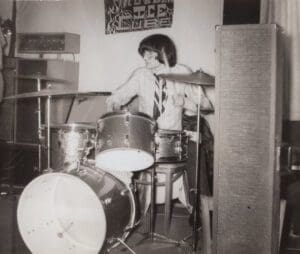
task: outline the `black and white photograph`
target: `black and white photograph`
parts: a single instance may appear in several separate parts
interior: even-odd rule
[[[0,0],[0,254],[300,254],[300,0]]]

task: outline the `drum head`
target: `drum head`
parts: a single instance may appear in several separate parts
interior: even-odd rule
[[[96,166],[106,171],[113,171],[113,170],[130,172],[143,170],[149,168],[154,162],[154,157],[149,153],[138,149],[130,148],[116,148],[114,149],[106,150],[101,152],[97,154],[95,160]]]
[[[104,242],[107,228],[105,215],[103,206],[91,188],[84,182],[74,176],[62,173],[50,173],[38,177],[27,185],[20,198],[17,211],[17,219],[20,232],[28,248],[34,253],[52,254],[55,253],[92,254],[98,253]]]

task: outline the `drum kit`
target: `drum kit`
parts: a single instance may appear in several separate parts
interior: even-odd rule
[[[44,89],[40,91],[12,96],[4,99],[21,99],[47,97],[47,116],[46,137],[41,138],[47,142],[41,147],[46,147],[48,164],[46,169],[41,170],[41,174],[27,185],[20,196],[17,212],[19,230],[24,241],[32,253],[79,253],[105,253],[121,243],[129,248],[124,242],[127,237],[138,224],[135,191],[133,184],[127,183],[112,173],[115,170],[122,173],[131,173],[148,169],[156,163],[175,163],[187,161],[188,137],[183,131],[157,130],[155,121],[143,113],[124,110],[105,114],[95,123],[69,123],[58,125],[50,125],[50,110],[51,98],[57,96],[77,96],[82,94],[77,91]],[[163,78],[199,85],[214,85],[214,80],[201,72],[197,72],[190,75],[165,74]],[[81,93],[85,96],[107,94],[99,92]],[[199,171],[199,161],[195,169]],[[198,229],[196,225],[193,231]],[[196,233],[192,232],[194,238]]]

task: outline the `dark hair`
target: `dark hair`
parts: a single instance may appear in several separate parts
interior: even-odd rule
[[[139,46],[138,51],[141,56],[143,56],[145,51],[147,50],[152,51],[154,51],[158,53],[158,61],[161,63],[165,63],[163,55],[163,51],[165,52],[168,63],[170,67],[171,67],[175,66],[177,62],[176,49],[174,42],[167,36],[162,34],[155,34],[144,38],[140,43]]]

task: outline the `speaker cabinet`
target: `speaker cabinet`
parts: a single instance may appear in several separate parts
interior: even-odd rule
[[[11,142],[13,142],[14,136],[14,119],[15,101],[11,100],[4,100],[0,105],[0,140]],[[15,92],[15,80],[17,64],[16,58],[6,57],[3,58],[4,66],[3,72],[4,88],[4,97],[10,96],[14,94]]]
[[[280,43],[278,29],[275,25],[238,25],[234,26],[219,26],[216,30],[216,123],[215,136],[214,181],[213,253],[224,254],[263,254],[278,253],[279,229],[279,167],[277,151],[281,141],[281,123],[282,93],[280,63]]]

